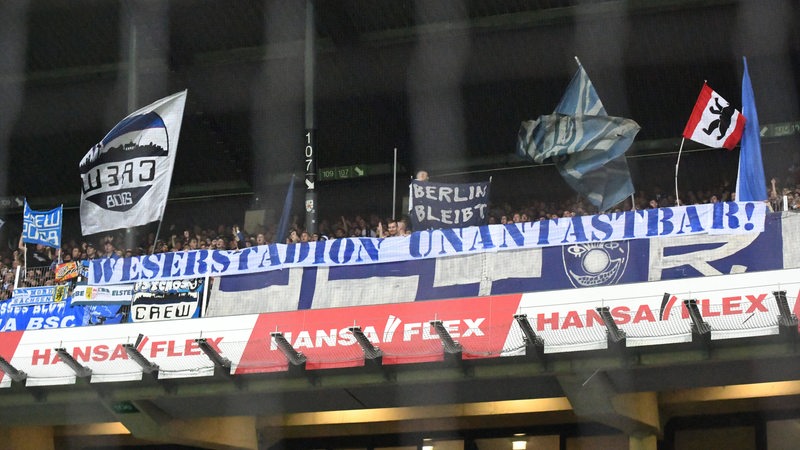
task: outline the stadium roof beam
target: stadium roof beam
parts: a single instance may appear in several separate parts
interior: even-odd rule
[[[207,342],[206,338],[199,338],[194,340],[202,351],[214,364],[216,368],[224,369],[226,374],[230,375],[230,371],[232,366],[232,362],[218,353],[214,347]]]
[[[77,361],[74,358],[64,347],[55,349],[55,350],[61,360],[74,371],[77,377],[82,378],[86,378],[92,375],[92,369],[88,367],[82,365]]]
[[[697,335],[705,335],[710,334],[711,328],[709,324],[703,320],[703,318],[698,306],[696,299],[690,299],[683,302],[687,309],[692,322],[692,332]]]
[[[781,331],[785,331],[790,332],[796,335],[798,328],[798,319],[796,315],[791,312],[788,303],[785,290],[781,291],[774,291],[773,293],[780,313],[778,316],[778,323]]]
[[[270,333],[272,339],[290,363],[295,366],[300,366],[305,364],[307,360],[306,356],[292,347],[281,332],[274,332]]]
[[[462,346],[452,338],[447,329],[441,320],[433,320],[429,322],[431,326],[435,329],[443,346],[446,353],[453,354],[460,354],[463,350]]]
[[[380,349],[372,344],[359,326],[355,326],[347,328],[354,336],[359,345],[362,349],[364,353],[366,359],[374,360],[382,357],[383,353]]]
[[[23,371],[18,370],[12,365],[4,358],[0,355],[0,369],[11,378],[14,382],[22,382],[27,378],[27,374]]]
[[[705,358],[709,358],[711,351],[711,328],[709,324],[704,321],[696,300],[697,299],[689,299],[683,301],[685,307],[692,321],[691,327],[693,342],[698,342],[701,346]]]
[[[526,350],[526,356],[536,356],[539,360],[544,360],[544,341],[542,337],[536,335],[530,323],[527,318],[527,314],[515,314],[514,318],[520,327],[524,335],[525,346]]]
[[[142,368],[143,373],[154,374],[157,376],[159,369],[158,365],[148,360],[145,356],[141,354],[133,344],[123,344],[126,354]]]
[[[601,317],[607,330],[607,336],[609,344],[618,345],[624,345],[627,336],[625,332],[617,326],[610,312],[610,308],[605,306],[596,308],[597,311]]]

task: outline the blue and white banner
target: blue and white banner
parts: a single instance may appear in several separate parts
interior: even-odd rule
[[[41,305],[54,302],[54,300],[56,293],[56,286],[44,286],[40,287],[19,287],[14,289],[12,297],[7,303],[11,306],[22,306]]]
[[[134,284],[133,296],[130,319],[131,322],[142,322],[197,318],[202,316],[202,311],[205,300],[204,296],[207,279],[200,278],[193,279],[156,281],[141,281]]]
[[[33,329],[73,327],[82,326],[85,311],[84,307],[73,307],[67,302],[52,303],[23,306],[13,305],[8,302],[0,302],[0,332]]]
[[[295,244],[274,244],[233,251],[200,250],[174,253],[162,253],[130,258],[111,258],[91,260],[89,270],[89,284],[121,284],[145,280],[178,279],[262,272],[293,267],[316,267],[356,265],[429,259],[479,253],[531,248],[609,242],[635,239],[699,234],[722,235],[761,233],[764,229],[766,206],[763,202],[739,203],[729,202],[565,218],[543,221],[451,229],[417,231],[410,236],[380,239],[372,238],[347,238]]]
[[[134,284],[109,285],[99,286],[87,285],[85,282],[76,284],[72,294],[72,303],[75,305],[129,305],[133,298],[133,294]]]
[[[23,306],[10,304],[12,302],[0,302],[0,332],[56,328],[63,328],[120,323],[126,321],[129,306],[109,305],[99,305],[85,306],[73,305],[67,298],[65,301]]]
[[[63,215],[63,210],[62,205],[49,211],[37,211],[30,208],[26,200],[24,205],[23,226],[22,238],[23,242],[43,245],[56,248],[60,248],[61,242]]]
[[[87,306],[75,305],[71,297],[72,283],[61,284],[61,285],[32,288],[16,288],[11,300],[4,302],[0,302],[0,331],[8,331],[27,330],[47,328],[59,328],[118,323],[124,321],[127,317],[128,304],[122,307],[118,305],[91,305]]]
[[[800,266],[800,256],[788,262],[781,241],[797,242],[800,220],[793,222],[794,233],[785,233],[780,214],[767,215],[764,232],[732,235],[708,235],[672,236],[599,243],[583,243],[541,248],[520,249],[506,252],[488,252],[436,259],[341,267],[309,267],[216,278],[210,294],[206,316],[218,316],[367,305],[533,292],[566,290],[722,275],[777,270],[793,265]]]
[[[97,144],[84,156],[79,165],[82,182],[80,213],[83,236],[111,230],[142,225],[161,219],[166,202],[175,159],[186,97],[186,90],[155,102],[131,114],[120,122]]]
[[[410,186],[410,216],[413,229],[417,230],[433,228],[462,228],[472,226],[485,225],[488,221],[488,210],[490,183],[486,182],[459,184],[448,184],[414,180]]]

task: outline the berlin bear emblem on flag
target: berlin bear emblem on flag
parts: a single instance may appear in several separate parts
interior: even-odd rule
[[[719,134],[716,139],[720,140],[725,137],[729,128],[736,109],[728,103],[724,106],[720,104],[720,97],[714,97],[715,105],[709,106],[709,112],[720,117],[713,120],[709,123],[707,128],[703,128],[702,131],[711,136],[715,130],[718,130]]]
[[[710,147],[723,147],[729,150],[733,149],[741,139],[745,124],[745,117],[726,100],[704,83],[683,133],[683,137]]]

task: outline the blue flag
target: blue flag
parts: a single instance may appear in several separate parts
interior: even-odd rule
[[[581,63],[553,114],[540,116],[537,120],[523,122],[518,135],[518,153],[527,156],[537,163],[542,163],[549,159],[553,161],[564,179],[574,190],[584,196],[601,211],[605,211],[622,201],[634,192],[625,154],[640,128],[635,121],[624,118],[608,116],[603,105]]]
[[[746,58],[743,58],[744,64],[744,70],[742,82],[742,103],[743,115],[747,118],[741,142],[736,191],[736,201],[762,201],[767,200],[766,183],[761,152],[759,124],[753,91],[749,74]]]
[[[43,245],[56,248],[60,248],[62,231],[63,213],[62,211],[63,205],[48,211],[37,211],[30,208],[25,199],[23,221],[23,231],[22,236],[23,242]]]
[[[288,228],[290,223],[294,189],[295,175],[292,174],[285,199],[283,210],[275,237],[275,241],[278,243],[285,243],[286,236],[288,232]]]

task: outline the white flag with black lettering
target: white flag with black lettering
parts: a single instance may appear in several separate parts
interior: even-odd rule
[[[79,165],[82,182],[82,188],[80,209],[82,235],[88,235],[105,231],[142,225],[161,219],[169,191],[187,92],[183,91],[155,102],[131,114],[120,122],[96,145],[84,156]]]

